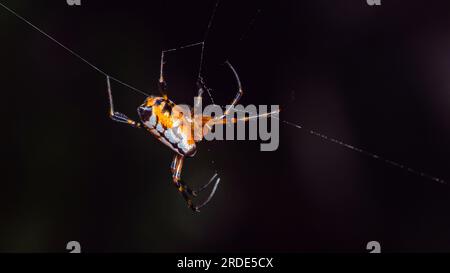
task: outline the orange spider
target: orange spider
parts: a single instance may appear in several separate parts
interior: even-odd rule
[[[200,141],[214,125],[227,123],[226,117],[238,102],[241,97],[243,92],[240,80],[236,71],[228,61],[226,63],[233,73],[238,85],[238,91],[232,102],[226,109],[223,115],[216,117],[192,114],[188,116],[174,103],[168,99],[167,95],[147,97],[143,104],[138,107],[139,122],[132,120],[125,115],[114,110],[109,77],[107,77],[108,92],[110,107],[110,117],[115,121],[125,123],[137,128],[145,128],[160,141],[174,151],[175,155],[171,165],[171,169],[173,182],[187,203],[188,207],[197,212],[209,202],[215,193],[220,180],[215,173],[208,182],[197,190],[192,190],[181,178],[181,173],[185,157],[193,157],[197,149],[196,142]],[[193,203],[192,198],[196,196],[210,185],[215,180],[213,188],[207,199],[199,205]],[[161,94],[166,94],[166,85],[163,74],[163,54],[161,60],[161,73],[159,81],[159,86]],[[203,93],[207,88],[201,77],[197,80],[198,92],[198,97],[201,98]],[[234,123],[238,120],[234,118],[228,121]],[[243,118],[244,122],[250,118]],[[201,129],[206,126],[205,130]],[[201,126],[200,131],[198,127]]]

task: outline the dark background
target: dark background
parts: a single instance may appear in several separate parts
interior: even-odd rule
[[[411,174],[309,134],[303,130],[280,123],[280,148],[273,152],[260,152],[258,141],[225,141],[201,143],[196,158],[186,160],[183,177],[191,185],[203,184],[217,170],[222,182],[212,203],[198,215],[189,211],[171,183],[169,167],[173,153],[149,134],[111,121],[108,116],[105,78],[0,7],[0,35],[2,134],[0,209],[0,250],[11,252],[64,252],[67,241],[78,240],[85,252],[271,251],[278,252],[366,252],[367,241],[378,240],[384,252],[450,252],[450,187]],[[442,178],[449,180],[450,92],[450,5],[447,1],[383,1],[381,6],[368,6],[365,0],[338,1],[320,0],[271,2],[222,0],[208,38],[203,75],[213,89],[215,101],[224,104],[230,102],[236,89],[232,76],[222,63],[228,58],[238,70],[245,89],[242,104],[280,104],[283,109],[280,117]],[[81,7],[69,7],[65,1],[3,1],[5,4],[108,73],[140,89],[156,95],[161,50],[202,40],[215,1],[82,1]],[[167,55],[167,76],[169,97],[177,103],[192,103],[200,48],[192,48]],[[137,119],[136,108],[145,97],[113,82],[117,110]],[[253,25],[249,24],[260,9]]]

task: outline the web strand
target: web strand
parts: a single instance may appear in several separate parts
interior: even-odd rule
[[[75,52],[42,30],[23,17],[13,10],[9,8],[2,3],[0,3],[0,7],[1,6],[12,14],[19,19],[24,22],[43,35],[77,58],[82,61],[101,74],[113,80],[122,85],[127,87],[132,90],[145,96],[151,96],[145,92],[138,89],[112,76],[108,74],[104,71],[91,63],[84,58],[80,55]]]
[[[253,17],[248,25],[247,29],[243,32],[238,42],[242,42],[247,35],[248,34],[255,23],[258,16],[261,12],[261,9],[258,9],[256,13]]]
[[[201,49],[200,62],[198,77],[199,77],[200,79],[202,70],[204,54],[205,44],[207,40],[209,32],[211,28],[216,12],[220,2],[220,0],[217,0],[213,10],[205,32],[204,35]],[[211,97],[212,100],[211,94],[208,95]]]
[[[288,125],[292,126],[296,128],[301,129],[312,135],[320,138],[324,140],[344,147],[384,163],[403,170],[410,173],[424,178],[430,180],[443,184],[447,184],[445,180],[439,178],[418,170],[411,168],[407,166],[380,156],[380,155],[364,150],[339,140],[313,130],[307,129],[301,125],[297,124],[284,120],[282,120],[274,116],[271,118],[275,118]]]
[[[385,158],[377,154],[367,151],[344,142],[335,138],[330,137],[314,130],[308,129],[299,124],[284,120],[280,119],[276,114],[280,113],[278,111],[268,113],[264,114],[245,118],[238,120],[241,121],[245,121],[256,118],[266,118],[270,117],[278,120],[283,123],[296,128],[301,129],[314,136],[320,138],[324,140],[344,147],[384,163],[403,170],[407,172],[426,179],[443,184],[447,184],[445,180],[431,175],[427,173],[414,169],[400,163]],[[233,112],[250,113],[248,112],[233,108]]]

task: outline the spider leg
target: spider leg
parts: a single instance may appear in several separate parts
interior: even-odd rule
[[[234,68],[229,61],[224,62],[227,64],[232,71],[235,77],[236,81],[238,85],[238,91],[229,107],[226,110],[224,114],[224,116],[226,116],[234,106],[238,103],[243,94],[243,90],[242,87],[238,74]]]
[[[221,120],[229,114],[229,113],[239,101],[243,94],[243,90],[242,87],[238,74],[234,68],[228,60],[224,63],[228,65],[235,77],[238,87],[238,91],[234,98],[232,102],[227,108],[224,113],[224,114],[214,119],[217,120],[215,121]]]
[[[160,71],[159,86],[159,90],[161,94],[166,95],[167,91],[167,85],[164,76],[164,66],[165,62],[164,58],[166,53],[178,50],[201,45],[203,50],[204,44],[204,42],[198,42],[200,43],[196,43],[190,44],[176,48],[164,50],[161,52]]]
[[[176,154],[173,159],[171,166],[172,175],[175,186],[179,189],[180,186],[183,186],[183,188],[190,196],[194,196],[194,191],[193,191],[182,181],[181,180],[181,171],[184,158],[178,154]]]
[[[107,78],[107,83],[109,102],[109,115],[111,119],[117,122],[128,124],[132,126],[133,127],[140,128],[141,124],[127,117],[126,115],[119,112],[115,112],[114,109],[113,99],[111,89],[110,81],[110,77],[108,75]]]
[[[198,90],[198,95],[196,96],[201,97],[202,97],[205,90],[209,89],[208,88],[205,83],[202,77],[200,76],[199,76],[196,83]]]
[[[199,212],[201,208],[208,204],[214,195],[217,188],[219,181],[220,183],[220,177],[216,180],[217,174],[212,177],[209,182],[204,185],[197,190],[192,190],[185,182],[181,180],[181,173],[184,160],[184,156],[180,155],[175,155],[171,165],[172,174],[173,182],[187,203],[189,208],[196,212]],[[216,181],[211,192],[208,197],[202,204],[196,205],[193,203],[192,198],[198,196],[198,194],[207,188],[214,181]]]
[[[160,71],[160,75],[158,87],[161,94],[166,95],[167,93],[167,85],[164,78],[164,63],[165,65],[164,57],[165,53],[169,51],[165,50],[163,50],[161,53]]]

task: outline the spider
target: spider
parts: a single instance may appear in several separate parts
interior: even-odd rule
[[[185,157],[194,157],[197,149],[196,142],[200,141],[193,137],[194,126],[198,126],[193,121],[200,118],[202,128],[206,123],[209,129],[212,128],[208,125],[223,124],[227,123],[226,117],[229,113],[239,101],[243,94],[243,90],[241,84],[238,74],[229,61],[224,62],[230,69],[234,76],[238,86],[238,90],[232,102],[225,110],[224,114],[216,117],[194,114],[190,116],[186,116],[176,108],[176,104],[167,98],[167,85],[164,79],[164,51],[162,51],[161,58],[161,66],[159,82],[159,90],[162,96],[149,96],[145,100],[137,109],[138,114],[140,121],[135,121],[129,118],[124,114],[115,111],[113,101],[109,76],[107,76],[107,85],[109,100],[109,112],[110,118],[114,121],[127,124],[135,128],[143,128],[147,130],[161,142],[171,149],[175,154],[171,164],[172,181],[186,202],[189,208],[196,212],[209,203],[215,193],[220,180],[215,173],[209,181],[198,189],[193,191],[181,178],[181,174]],[[194,204],[193,198],[211,185],[214,185],[207,199],[201,204]],[[197,81],[198,97],[201,98],[204,91],[208,88],[200,75]],[[230,121],[234,124],[238,120],[234,118]],[[202,134],[206,133],[202,130]]]

